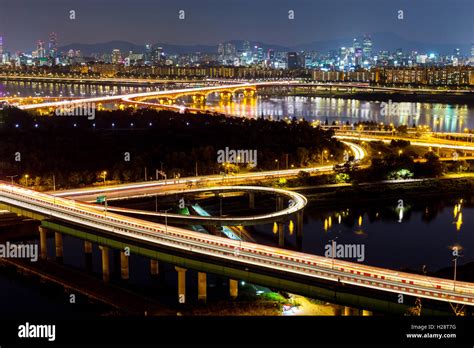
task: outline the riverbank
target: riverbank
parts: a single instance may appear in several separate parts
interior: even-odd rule
[[[415,90],[407,92],[350,92],[324,91],[296,92],[286,94],[291,96],[320,97],[342,99],[351,99],[369,101],[384,101],[386,102],[390,100],[394,102],[417,102],[448,104],[461,104],[474,105],[474,93],[461,94],[445,93],[440,92],[436,94],[418,92]]]
[[[371,183],[322,185],[306,187],[296,187],[291,189],[303,194],[308,198],[310,205],[327,206],[337,206],[344,202],[360,202],[383,201],[397,199],[425,199],[431,197],[448,197],[454,194],[469,197],[474,195],[474,175],[457,176],[450,176],[439,178],[432,178],[408,180],[387,181]]]

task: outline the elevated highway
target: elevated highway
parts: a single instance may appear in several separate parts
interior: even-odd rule
[[[0,203],[18,211],[29,211],[50,219],[55,219],[98,231],[110,235],[119,236],[125,240],[131,240],[187,252],[194,257],[203,257],[217,263],[230,262],[237,267],[260,272],[278,274],[279,278],[302,279],[307,282],[325,281],[396,294],[403,294],[438,301],[469,305],[474,305],[474,284],[401,272],[355,263],[271,247],[240,241],[236,241],[174,227],[149,222],[108,212],[100,212],[86,204],[2,183],[0,187]]]

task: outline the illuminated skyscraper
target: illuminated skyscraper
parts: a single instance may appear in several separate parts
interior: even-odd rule
[[[372,41],[370,36],[366,35],[364,38],[363,43],[363,54],[364,58],[368,59],[372,57]]]
[[[38,40],[37,45],[37,50],[36,52],[37,58],[44,58],[46,57],[46,53],[45,44],[43,40]]]
[[[152,54],[152,58],[153,64],[157,65],[161,65],[164,59],[163,47],[157,47],[153,49]]]
[[[249,54],[251,54],[251,49],[250,42],[248,41],[244,41],[243,44],[243,51]]]
[[[112,52],[112,62],[113,64],[117,64],[122,62],[122,58],[121,51],[118,49],[114,49]]]
[[[50,57],[55,58],[57,55],[57,36],[55,32],[51,32],[49,38],[49,53]]]
[[[288,52],[287,57],[287,65],[288,69],[294,69],[298,67],[298,60],[297,53],[295,52]]]
[[[233,44],[229,42],[225,44],[225,56],[226,56],[228,60],[233,60],[236,54],[236,46]]]
[[[3,64],[4,63],[3,50],[3,38],[4,37],[0,36],[0,64]]]
[[[361,49],[362,47],[362,46],[360,42],[357,38],[354,38],[353,41],[353,47],[354,53],[357,49]]]
[[[146,64],[150,64],[152,61],[152,45],[150,44],[146,44],[145,47],[145,54],[144,59]]]

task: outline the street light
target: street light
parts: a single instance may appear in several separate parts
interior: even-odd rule
[[[334,269],[334,265],[335,251],[335,242],[338,237],[334,237],[336,238],[330,240],[330,241],[332,245],[332,265],[331,269],[333,270]]]
[[[165,233],[167,233],[167,217],[168,211],[172,210],[174,208],[170,208],[168,209],[167,209],[160,211],[165,213]]]
[[[11,178],[11,184],[14,185],[14,183],[13,179],[19,175],[14,175],[12,176],[7,176],[7,178]]]
[[[277,159],[275,159],[275,163],[277,164],[277,170],[279,170],[279,160]]]
[[[25,174],[25,186],[28,187],[28,181],[29,175],[27,174]]]
[[[321,165],[323,165],[324,157],[325,154],[327,154],[327,150],[323,150],[321,153]]]
[[[104,185],[106,185],[106,179],[107,171],[103,171],[102,174],[104,181]]]

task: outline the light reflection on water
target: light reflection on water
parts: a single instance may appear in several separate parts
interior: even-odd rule
[[[399,125],[405,124],[410,125],[429,125],[434,131],[457,132],[463,132],[465,128],[474,129],[474,108],[468,105],[420,103],[413,103],[407,102],[399,103],[399,111],[389,114],[384,114],[383,110],[384,104],[376,101],[367,101],[348,99],[340,99],[320,97],[298,97],[294,96],[270,98],[259,96],[253,99],[237,99],[232,102],[222,102],[216,99],[209,99],[207,104],[216,111],[251,118],[272,116],[273,119],[289,117],[304,118],[309,121],[318,120],[322,122],[328,121],[330,125],[334,121],[352,124],[356,122],[372,121],[380,123]]]
[[[474,236],[471,232],[474,225],[474,206],[472,200],[456,199],[448,202],[437,200],[426,203],[405,201],[402,215],[397,207],[397,199],[390,203],[373,204],[365,206],[347,206],[337,209],[326,209],[319,207],[310,206],[305,209],[305,221],[303,231],[302,252],[324,256],[325,246],[331,240],[337,238],[337,243],[346,244],[365,244],[365,264],[393,269],[408,269],[420,272],[424,264],[430,272],[453,266],[452,246],[460,246],[462,257],[458,261],[460,265],[474,261]],[[278,236],[273,234],[270,225],[256,227],[256,232],[251,235],[261,243],[278,246]],[[295,250],[297,245],[296,236],[286,233],[285,247]]]
[[[272,116],[272,119],[281,119],[294,117],[307,119],[308,121],[319,120],[323,122],[327,119],[330,124],[334,121],[351,123],[369,121],[388,124],[429,125],[434,131],[457,132],[463,132],[465,128],[474,129],[474,107],[462,104],[418,103],[403,102],[396,104],[400,106],[398,112],[384,113],[382,110],[383,106],[382,102],[350,99],[341,99],[322,97],[292,96],[282,97],[266,97],[261,95],[254,98],[237,97],[230,101],[223,101],[215,95],[210,95],[207,100],[206,105],[191,105],[195,107],[201,107],[228,114],[252,118]],[[10,82],[0,81],[0,96],[14,95],[20,93],[21,96],[42,96],[87,97],[147,92],[153,91],[163,87],[118,86],[28,82]],[[189,98],[178,101],[181,103],[190,102]]]

